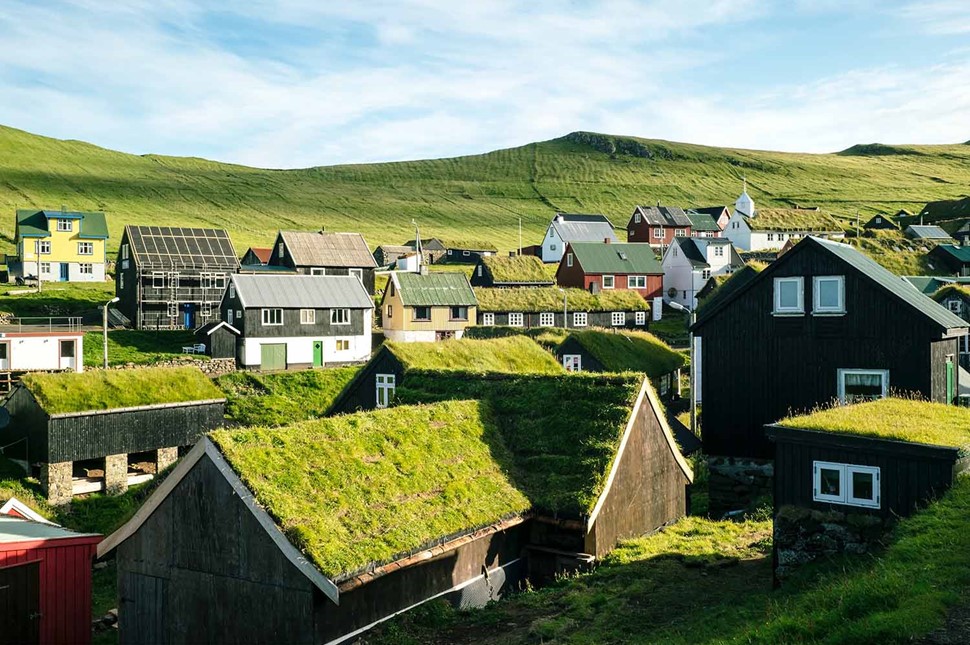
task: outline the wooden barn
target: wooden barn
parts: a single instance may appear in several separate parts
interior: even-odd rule
[[[890,216],[880,213],[869,219],[863,226],[864,229],[869,230],[890,230],[899,231],[899,224]]]
[[[410,373],[422,370],[431,370],[443,373],[536,373],[555,374],[563,372],[552,355],[533,341],[522,336],[484,340],[466,339],[432,343],[410,343],[386,342],[337,397],[331,407],[330,414],[336,414],[387,407],[393,404],[397,388],[405,383]]]
[[[10,425],[0,430],[0,442],[7,446],[6,455],[28,462],[52,504],[68,503],[74,494],[103,491],[111,494],[124,492],[130,484],[145,481],[178,459],[178,447],[193,445],[204,433],[222,425],[225,399],[221,391],[196,367],[180,367],[82,372],[26,375],[3,404],[11,418]]]
[[[506,256],[486,256],[481,258],[473,271],[470,282],[473,287],[505,288],[524,287],[549,287],[554,285],[554,281],[551,275],[547,272],[543,263],[538,257],[530,255]]]
[[[481,326],[504,326],[527,329],[539,327],[582,328],[592,327],[640,329],[645,331],[649,325],[650,305],[635,291],[620,290],[602,291],[597,294],[578,288],[537,287],[529,289],[476,288],[475,292],[478,302],[477,324]]]
[[[508,405],[480,390],[481,400],[451,400],[417,406],[410,405],[302,423],[289,428],[218,431],[200,441],[129,522],[99,545],[99,558],[114,552],[118,569],[120,642],[338,642],[355,638],[390,617],[438,597],[461,607],[479,606],[544,575],[592,563],[610,551],[618,540],[651,531],[685,514],[685,490],[693,475],[675,445],[650,385],[631,376],[561,375],[481,382],[485,391],[504,390],[512,401],[529,396],[534,406]],[[457,378],[455,394],[472,380]],[[220,612],[210,611],[213,597],[220,598]]]
[[[268,266],[285,268],[304,275],[355,276],[360,280],[369,294],[374,295],[375,283],[374,273],[377,265],[363,236],[358,233],[321,231],[280,231],[274,243]]]
[[[35,521],[14,515],[0,513],[0,641],[6,643],[85,644],[91,642],[92,564],[101,535],[74,532],[45,521]]]
[[[379,245],[372,254],[378,267],[389,267],[395,265],[398,259],[414,253],[414,248],[409,246],[399,245]]]

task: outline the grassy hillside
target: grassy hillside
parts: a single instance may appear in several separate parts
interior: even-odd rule
[[[0,251],[10,251],[14,211],[18,207],[49,207],[107,211],[112,238],[109,248],[116,249],[123,223],[227,227],[240,254],[248,245],[267,245],[279,227],[363,231],[370,244],[399,243],[410,236],[412,217],[420,222],[423,236],[482,238],[509,250],[517,243],[518,217],[522,218],[525,244],[537,242],[553,210],[605,213],[622,225],[636,203],[707,205],[734,203],[742,175],[747,175],[751,196],[762,206],[818,205],[853,218],[858,209],[864,218],[878,210],[893,212],[904,207],[917,212],[927,200],[951,199],[966,193],[970,180],[970,145],[930,146],[857,146],[837,154],[814,155],[738,150],[583,133],[526,146],[460,158],[291,170],[263,170],[196,159],[119,153],[76,141],[59,141],[0,126]]]

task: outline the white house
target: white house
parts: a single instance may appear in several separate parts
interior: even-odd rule
[[[835,218],[817,208],[757,209],[752,198],[748,195],[745,188],[737,200],[731,217],[723,234],[738,249],[749,251],[758,251],[770,249],[779,249],[789,240],[796,240],[810,235],[827,239],[844,239],[844,231]]]
[[[243,368],[270,370],[296,369],[337,365],[366,361],[370,358],[373,315],[373,302],[357,275],[329,275],[323,276],[291,275],[237,274],[232,276],[221,303],[220,312],[222,320],[239,330],[237,358]]]
[[[701,290],[711,277],[732,273],[744,265],[743,261],[737,253],[729,240],[721,238],[713,238],[675,237],[662,258],[664,294],[664,301],[668,303],[672,301],[692,309],[697,306],[696,294]]]
[[[0,371],[46,371],[67,370],[79,372],[83,371],[83,332],[67,325],[63,330],[51,329],[49,325],[41,329],[15,325],[0,327]]]
[[[541,258],[544,263],[557,263],[561,261],[567,244],[574,242],[603,242],[607,240],[612,243],[618,243],[612,223],[604,215],[594,214],[575,214],[557,213],[550,223],[541,246]]]

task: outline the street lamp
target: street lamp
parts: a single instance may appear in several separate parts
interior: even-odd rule
[[[685,312],[690,314],[689,340],[690,346],[690,371],[689,375],[690,387],[690,430],[696,435],[696,381],[695,340],[694,342],[693,326],[696,321],[696,313],[694,309],[681,304],[672,300],[668,303],[673,309]]]
[[[108,341],[107,337],[108,329],[108,307],[121,299],[116,296],[107,302],[103,307],[103,366],[106,370],[108,366]]]

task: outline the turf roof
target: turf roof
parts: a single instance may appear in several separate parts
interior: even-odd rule
[[[934,301],[940,302],[950,295],[956,295],[961,296],[965,299],[970,300],[970,285],[964,284],[946,284],[938,290],[931,296]]]
[[[842,232],[842,227],[836,219],[825,212],[809,209],[786,209],[758,208],[755,217],[744,217],[746,222],[752,230],[764,230],[806,232]]]
[[[185,367],[147,368],[116,370],[90,370],[80,373],[67,372],[42,374],[28,374],[21,380],[47,414],[67,413],[218,399],[224,399],[222,391],[196,367]]]
[[[475,292],[480,312],[562,312],[564,291],[556,287],[547,288],[511,289],[498,289],[476,288]],[[565,292],[567,302],[566,307],[569,312],[618,311],[626,311],[649,310],[649,305],[637,292],[626,290],[605,290],[595,295],[585,290],[576,288],[567,288]]]
[[[569,336],[578,342],[610,372],[641,372],[652,378],[667,374],[683,366],[685,362],[684,355],[673,350],[665,343],[649,333],[640,331],[629,331],[615,332],[603,330],[585,330],[573,333]]]
[[[745,266],[731,274],[724,276],[717,276],[718,282],[717,288],[705,298],[698,303],[697,313],[700,314],[705,311],[710,310],[721,302],[725,301],[759,274],[767,265],[761,262],[750,261]]]
[[[970,446],[970,409],[961,407],[908,399],[886,398],[875,401],[844,406],[838,406],[804,415],[784,419],[778,424],[786,427],[842,433],[852,435],[962,448]]]
[[[552,276],[546,271],[540,258],[536,256],[521,255],[508,257],[496,256],[486,256],[481,259],[482,264],[496,283],[529,283],[553,284]]]
[[[515,460],[488,407],[472,401],[454,401],[428,406],[405,406],[306,422],[284,428],[256,428],[217,431],[209,435],[237,473],[291,541],[328,577],[340,580],[372,564],[384,563],[453,535],[489,525],[528,510],[531,502],[508,473]]]
[[[460,371],[481,373],[490,372],[559,374],[564,370],[551,354],[533,341],[523,336],[509,336],[485,340],[462,339],[432,342],[386,342],[385,346],[402,364],[406,370]]]

